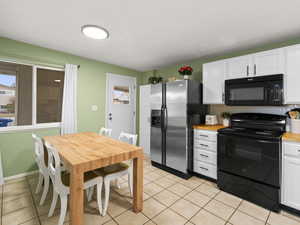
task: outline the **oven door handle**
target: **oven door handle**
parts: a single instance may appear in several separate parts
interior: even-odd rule
[[[271,144],[280,143],[277,141],[263,140],[254,139],[258,142],[263,143],[269,143]]]
[[[241,137],[246,139],[251,140],[262,143],[266,143],[275,144],[280,142],[277,140],[268,140],[263,138],[261,139],[257,139],[257,137],[243,135],[237,134],[218,134],[225,137]]]

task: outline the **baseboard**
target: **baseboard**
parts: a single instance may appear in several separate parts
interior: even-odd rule
[[[28,172],[15,175],[7,177],[4,177],[4,182],[7,181],[20,178],[25,177],[30,175],[35,174],[39,172],[38,170],[36,170]]]

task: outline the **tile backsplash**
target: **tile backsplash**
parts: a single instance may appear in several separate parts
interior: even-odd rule
[[[295,105],[275,106],[229,106],[223,105],[219,104],[221,105],[210,105],[210,106],[209,110],[210,114],[214,114],[217,115],[218,119],[219,122],[222,123],[221,113],[223,112],[238,113],[244,112],[263,113],[276,114],[283,115],[288,111],[291,109],[296,108],[300,108],[300,105]],[[289,126],[287,126],[287,131],[288,129]],[[288,125],[289,125],[289,121],[288,120]]]

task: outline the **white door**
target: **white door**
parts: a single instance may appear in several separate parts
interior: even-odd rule
[[[253,66],[252,70],[253,72],[253,76],[260,76],[267,75],[282,74],[284,71],[284,58],[283,49],[281,48],[279,49],[271,50],[253,54]]]
[[[299,174],[300,168],[300,159],[295,157],[296,158],[285,156],[284,155],[283,164],[283,175],[282,173],[283,181],[282,187],[283,189],[283,196],[282,203],[293,208],[300,210],[300,172]]]
[[[106,127],[112,129],[112,138],[118,138],[121,131],[122,131],[134,134],[136,133],[135,123],[136,119],[136,78],[127,76],[119,75],[108,73],[107,75],[106,106]]]
[[[206,104],[223,104],[224,100],[224,79],[226,71],[226,61],[215,61],[217,62],[207,63],[203,65],[203,103]]]
[[[140,136],[140,146],[144,149],[144,153],[146,153],[149,157],[150,155],[150,145],[151,125],[150,119],[151,113],[150,101],[151,91],[151,85],[142,85],[144,86],[140,86],[140,124],[139,122],[140,130],[139,134]]]
[[[227,70],[226,79],[230,79],[243,78],[248,76],[252,73],[251,69],[252,59],[251,55],[245,55],[247,56],[243,56],[232,58],[227,60]]]
[[[286,53],[285,51],[286,57],[286,72],[284,77],[285,79],[285,104],[299,104],[300,102],[299,86],[300,80],[300,45],[294,45],[296,46],[291,46],[286,48]]]

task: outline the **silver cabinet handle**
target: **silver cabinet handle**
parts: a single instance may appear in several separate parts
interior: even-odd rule
[[[200,135],[198,136],[204,137],[208,137],[208,135]]]
[[[208,145],[204,144],[200,144],[200,146],[209,147]]]
[[[256,64],[254,64],[254,75],[256,75]]]
[[[200,154],[200,156],[207,157],[208,159],[208,156],[203,154]]]
[[[208,169],[203,167],[198,167],[201,169],[208,171]]]

